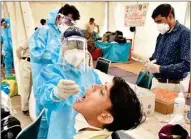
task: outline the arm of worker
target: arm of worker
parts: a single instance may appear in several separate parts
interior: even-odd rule
[[[60,69],[51,65],[47,65],[49,66],[46,66],[42,69],[40,74],[37,77],[38,80],[44,84],[39,85],[38,90],[38,96],[40,99],[40,104],[44,107],[50,109],[56,109],[59,104],[61,103],[58,103],[64,101],[64,99],[78,92],[79,92],[79,88],[75,83],[74,81],[63,80],[64,76],[61,75],[56,73],[57,72],[52,73],[52,71],[58,71],[62,69]]]
[[[168,65],[169,66],[160,66],[160,72],[162,73],[169,74],[173,73],[173,74],[177,73],[175,74],[182,74],[186,72],[189,72],[190,70],[190,33],[189,31],[185,31],[181,33],[180,40],[179,44],[181,55],[181,59],[180,63]]]
[[[39,31],[35,31],[30,39],[29,46],[30,48],[30,52],[31,58],[34,60],[32,61],[38,63],[44,61],[42,60],[46,59],[44,60],[49,59],[51,58],[49,57],[46,58],[44,55],[46,49],[48,37],[49,32],[47,28],[46,27],[42,27],[37,30]]]
[[[38,90],[41,92],[45,92],[47,93],[42,93],[42,96],[40,98],[40,102],[45,108],[52,109],[52,110],[57,108],[57,106],[67,98],[79,92],[79,87],[74,81],[70,80],[60,79],[57,85],[56,86],[52,83],[47,83],[41,86],[42,87]]]

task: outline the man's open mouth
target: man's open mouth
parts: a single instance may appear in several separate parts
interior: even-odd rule
[[[85,96],[82,97],[77,99],[76,102],[76,103],[80,103],[84,101],[85,100]]]

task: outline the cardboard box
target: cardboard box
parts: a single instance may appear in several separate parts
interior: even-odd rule
[[[167,114],[173,113],[174,107],[174,103],[170,104],[165,104],[161,102],[157,101],[155,101],[155,111],[166,115]]]
[[[158,88],[154,90],[153,89],[153,93],[156,95],[155,106],[155,111],[165,115],[168,114],[173,113],[174,109],[174,102],[175,98],[179,95],[175,92],[166,90],[167,89]]]

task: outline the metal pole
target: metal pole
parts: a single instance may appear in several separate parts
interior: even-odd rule
[[[109,5],[109,1],[107,1],[107,30],[108,32],[110,28],[109,23],[110,18],[109,9],[110,8]]]

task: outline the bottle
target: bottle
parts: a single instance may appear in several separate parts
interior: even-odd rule
[[[182,114],[183,115],[184,114],[185,102],[184,94],[183,93],[179,93],[178,97],[175,99],[174,104],[174,114]]]
[[[184,114],[184,118],[187,124],[190,124],[191,115],[190,110],[190,106],[186,105],[185,104]]]

